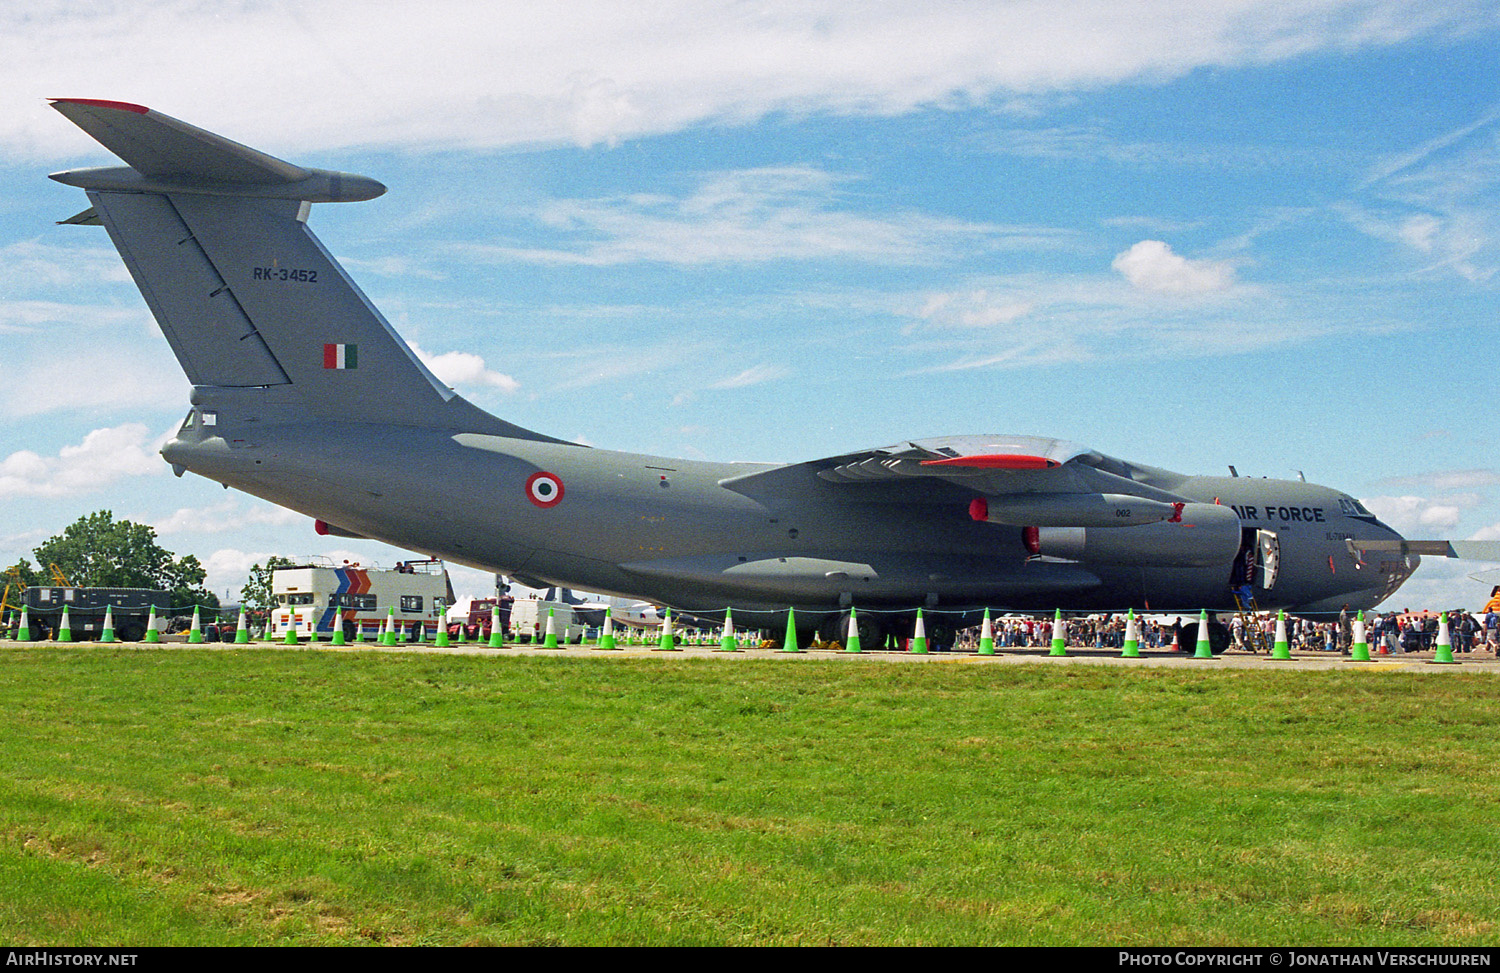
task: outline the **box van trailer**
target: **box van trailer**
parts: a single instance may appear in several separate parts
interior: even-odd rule
[[[56,633],[60,625],[64,606],[68,609],[70,630],[75,640],[92,640],[102,636],[106,607],[110,610],[114,633],[120,641],[139,642],[145,633],[150,613],[153,607],[161,620],[170,612],[172,592],[159,589],[40,586],[26,588],[20,601],[27,609],[32,637],[37,640],[47,640]]]
[[[272,595],[276,606],[271,613],[271,637],[284,638],[288,630],[295,627],[299,638],[330,637],[336,624],[341,626],[347,640],[376,637],[393,614],[398,632],[411,636],[419,627],[423,635],[435,632],[454,596],[444,563],[436,559],[403,561],[391,569],[351,562],[335,565],[329,558],[308,558],[293,566],[275,568],[272,573]]]

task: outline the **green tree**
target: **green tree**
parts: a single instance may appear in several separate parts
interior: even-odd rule
[[[276,568],[293,566],[294,562],[286,558],[274,555],[269,558],[264,566],[258,563],[252,566],[246,584],[242,587],[240,595],[242,606],[249,617],[263,623],[275,605],[272,593],[272,573]]]
[[[189,555],[177,558],[157,544],[154,528],[124,520],[116,522],[111,511],[99,511],[83,517],[58,534],[33,550],[40,564],[56,564],[73,585],[88,587],[121,587],[166,589],[172,592],[174,605],[180,607],[196,604],[217,608],[219,599],[203,587],[206,571],[195,556]]]

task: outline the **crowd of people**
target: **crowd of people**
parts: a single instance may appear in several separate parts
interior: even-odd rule
[[[1440,627],[1440,612],[1408,610],[1364,613],[1365,640],[1371,650],[1395,655],[1434,650]],[[1285,615],[1286,637],[1291,650],[1349,653],[1354,644],[1356,613],[1345,610],[1332,619]],[[1500,588],[1495,596],[1479,613],[1456,609],[1447,613],[1450,644],[1454,653],[1485,651],[1500,655]],[[1123,613],[1105,613],[1063,619],[1067,646],[1081,648],[1122,649],[1125,643],[1127,616]],[[1175,644],[1183,651],[1193,652],[1198,636],[1198,616],[1149,615],[1137,617],[1137,637],[1141,649],[1169,649]],[[991,621],[995,648],[1046,648],[1053,639],[1053,618],[1009,615]],[[1233,614],[1226,619],[1232,647],[1248,652],[1271,647],[1276,639],[1277,613],[1271,612]],[[977,626],[959,632],[956,649],[977,648],[982,630]]]

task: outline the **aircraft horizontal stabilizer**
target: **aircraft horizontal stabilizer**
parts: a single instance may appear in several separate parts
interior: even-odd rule
[[[52,174],[53,180],[90,190],[189,193],[303,200],[310,202],[362,201],[384,194],[387,187],[375,180],[353,174],[308,168],[290,163],[143,106],[95,99],[52,99],[52,106],[128,164],[128,168],[114,167],[71,170]]]

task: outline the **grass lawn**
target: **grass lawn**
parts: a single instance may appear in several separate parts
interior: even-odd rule
[[[1213,944],[1344,945],[1493,944],[1500,912],[1500,679],[1484,675],[898,663],[842,660],[483,657],[214,649],[0,648],[0,940],[14,944]]]

